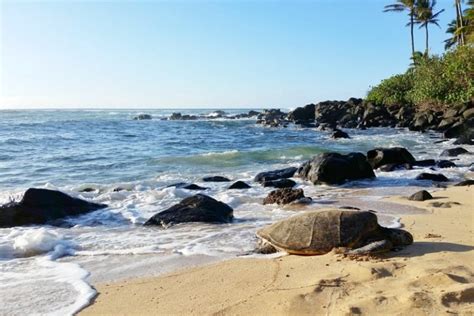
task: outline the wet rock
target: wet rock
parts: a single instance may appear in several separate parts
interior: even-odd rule
[[[290,167],[288,168],[282,169],[264,172],[259,173],[255,176],[254,181],[262,183],[266,181],[270,181],[280,179],[293,177],[296,172],[298,168],[294,167]]]
[[[84,188],[79,191],[79,192],[83,192],[87,193],[96,191],[96,189],[88,187],[86,188]]]
[[[375,175],[370,165],[363,154],[359,153],[352,153],[344,155],[337,153],[324,153],[316,156],[313,159],[306,162],[298,169],[298,173],[301,178],[311,181],[314,184],[324,183],[331,184],[340,184],[346,181],[371,178],[375,178]]]
[[[454,162],[447,160],[441,160],[436,163],[436,164],[438,168],[449,168],[456,167],[456,164]]]
[[[193,222],[220,223],[229,223],[233,218],[233,209],[227,205],[208,196],[202,194],[198,194],[184,199],[179,203],[151,217],[144,225],[158,225],[165,228],[171,225],[180,223]]]
[[[308,104],[307,106],[301,107],[296,108],[296,109],[288,114],[288,119],[293,121],[296,122],[303,122],[314,121],[315,119],[315,104]]]
[[[121,187],[116,187],[118,188],[114,188],[113,191],[114,192],[120,192],[125,190],[125,189]]]
[[[228,189],[247,189],[252,187],[246,183],[242,181],[237,181],[231,185]]]
[[[264,187],[287,188],[291,188],[295,186],[296,184],[296,182],[290,179],[276,179],[278,180],[273,180],[265,181],[262,183]]]
[[[51,223],[56,220],[62,219],[66,217],[79,215],[107,207],[108,205],[89,202],[84,200],[72,197],[64,193],[58,191],[43,189],[30,188],[25,193],[21,201],[17,202],[11,202],[0,207],[0,227],[9,227],[26,225]]]
[[[474,185],[474,180],[472,179],[467,179],[469,180],[465,180],[460,182],[454,185],[457,186],[469,186]]]
[[[472,139],[474,135],[461,135],[461,136],[457,138],[453,144],[458,145],[474,145],[474,143],[473,139]]]
[[[208,177],[204,177],[202,180],[205,182],[230,182],[230,179],[227,178],[222,176],[212,176]]]
[[[209,188],[199,186],[195,184],[182,183],[181,181],[181,183],[177,183],[167,186],[169,187],[173,187],[190,190],[206,190]]]
[[[336,129],[332,135],[330,136],[335,139],[341,138],[345,138],[346,139],[351,137],[345,132],[341,130],[337,129]]]
[[[148,114],[139,114],[139,115],[133,118],[133,120],[151,120],[152,118],[152,116]]]
[[[305,198],[304,193],[302,189],[282,188],[273,191],[269,193],[267,197],[264,199],[263,204],[275,204],[283,205],[291,203],[301,199]]]
[[[436,161],[433,159],[429,159],[425,160],[419,160],[412,163],[410,164],[413,166],[420,166],[424,167],[428,166],[432,166],[436,164]]]
[[[372,168],[376,169],[383,165],[390,164],[406,164],[404,163],[413,164],[416,160],[407,149],[400,147],[394,147],[392,148],[376,148],[367,152],[367,160],[372,167]]]
[[[470,152],[461,147],[455,147],[457,148],[452,148],[444,150],[441,154],[441,156],[446,156],[455,157],[459,155],[468,153]]]
[[[440,182],[445,182],[450,180],[445,176],[442,174],[420,173],[415,179],[418,180],[428,180]]]
[[[421,190],[423,191],[419,191],[410,196],[408,199],[414,201],[423,201],[431,199],[433,199],[432,195],[427,191],[425,190]]]
[[[404,164],[388,164],[380,166],[379,169],[381,171],[387,172],[391,172],[397,170],[408,170],[412,169],[412,166],[410,164],[406,163]]]

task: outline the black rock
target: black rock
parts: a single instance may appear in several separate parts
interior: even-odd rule
[[[227,178],[222,176],[211,176],[209,177],[204,177],[202,180],[205,182],[228,182],[231,180]]]
[[[436,165],[437,165],[438,168],[447,168],[456,167],[456,164],[454,162],[447,160],[442,160],[438,161]]]
[[[141,114],[133,118],[135,120],[151,120],[152,118],[152,116],[148,114]]]
[[[267,197],[266,196],[262,204],[276,204],[274,203],[281,205],[288,204],[296,201],[305,198],[303,190],[301,189],[282,188],[273,191],[269,193]]]
[[[183,182],[179,183],[178,183],[167,186],[169,187],[173,187],[190,190],[206,190],[209,188],[199,186],[195,184],[181,183]]]
[[[383,165],[379,167],[379,170],[386,172],[389,172],[397,170],[408,170],[412,169],[412,166],[410,164],[406,163],[404,164],[389,164]]]
[[[325,153],[315,156],[313,159],[306,162],[299,168],[298,173],[301,178],[311,181],[314,184],[324,183],[331,184],[340,184],[348,180],[353,180],[371,178],[375,178],[375,175],[370,165],[363,154],[359,153],[352,153],[345,155],[337,153]]]
[[[469,153],[470,152],[461,147],[455,147],[457,148],[452,148],[444,150],[441,154],[441,156],[447,156],[454,157],[463,154]]]
[[[107,205],[94,203],[72,197],[64,193],[58,191],[43,189],[30,188],[25,193],[21,201],[17,202],[13,202],[0,206],[0,227],[9,227],[36,224],[43,224],[70,216],[76,216],[107,207]]]
[[[228,189],[247,189],[252,187],[246,183],[242,181],[237,181],[231,185]]]
[[[459,145],[474,145],[474,141],[472,139],[471,135],[461,135],[461,136],[457,138],[455,142],[452,144]]]
[[[403,163],[413,164],[416,160],[407,149],[400,147],[394,147],[392,148],[376,148],[367,152],[367,160],[372,167],[372,168],[376,169],[381,166],[387,164],[405,164]]]
[[[255,176],[254,181],[259,182],[269,181],[274,180],[293,177],[296,172],[298,168],[294,167],[290,167],[288,168],[282,169],[264,172],[259,173]]]
[[[432,195],[428,192],[425,190],[421,190],[423,191],[419,191],[410,196],[408,199],[414,201],[423,201],[433,199]]]
[[[467,179],[469,180],[465,180],[460,182],[454,185],[457,186],[469,186],[474,185],[474,180],[472,179]]]
[[[179,203],[151,217],[144,225],[159,225],[165,228],[171,225],[180,223],[191,222],[222,223],[229,223],[233,218],[233,209],[227,205],[208,196],[202,194],[198,194],[184,199]]]
[[[86,193],[93,192],[97,189],[91,188],[87,187],[89,188],[85,188],[79,191],[80,192],[84,192]]]
[[[442,174],[420,173],[415,179],[418,180],[428,180],[442,182],[449,181],[449,179],[445,176]]]
[[[264,181],[263,184],[264,187],[287,188],[291,188],[295,186],[296,184],[296,182],[290,179],[279,179],[275,180]]]
[[[345,132],[341,130],[337,129],[336,129],[332,135],[331,137],[335,139],[342,138],[350,138],[350,136]]]
[[[301,122],[314,121],[315,119],[315,104],[308,104],[307,106],[301,107],[296,108],[296,109],[288,114],[288,118],[293,121],[296,122]]]
[[[429,159],[425,160],[419,160],[412,163],[410,164],[413,166],[420,166],[424,167],[428,166],[432,166],[436,164],[436,161],[433,159]]]

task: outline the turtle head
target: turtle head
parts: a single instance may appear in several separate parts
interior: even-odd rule
[[[398,246],[402,246],[409,245],[413,243],[413,236],[407,231],[400,229],[387,229],[388,237],[388,239],[392,242],[395,247]]]

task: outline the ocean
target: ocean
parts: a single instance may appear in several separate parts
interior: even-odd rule
[[[440,142],[442,135],[432,132],[425,133],[411,132],[405,129],[377,128],[364,130],[346,129],[352,139],[331,139],[329,132],[294,126],[283,128],[267,128],[256,124],[254,119],[211,119],[213,110],[195,110],[179,110],[182,114],[205,114],[210,118],[193,121],[177,121],[161,120],[177,110],[0,110],[0,204],[18,200],[27,188],[38,187],[60,190],[75,197],[108,204],[107,208],[67,220],[71,227],[31,226],[0,229],[0,315],[50,314],[55,315],[72,314],[88,304],[96,294],[91,284],[144,276],[156,276],[179,268],[234,258],[253,249],[256,230],[265,225],[308,209],[338,206],[353,206],[376,211],[382,224],[397,228],[399,215],[421,211],[414,208],[400,206],[385,201],[381,198],[388,195],[409,195],[421,187],[432,187],[432,182],[413,180],[420,172],[431,171],[427,168],[389,172],[376,171],[376,180],[356,181],[340,186],[313,185],[297,179],[298,185],[314,202],[304,207],[262,205],[263,198],[272,190],[252,181],[258,172],[299,165],[316,154],[328,151],[347,152],[365,152],[373,148],[399,146],[407,148],[417,159],[438,159],[442,150],[453,147],[452,140]],[[165,230],[141,226],[149,217],[198,192],[168,186],[180,182],[194,183],[208,188],[203,193],[232,206],[236,220],[228,224],[205,224],[197,223],[173,226]],[[458,167],[438,170],[453,181],[461,180],[470,167],[469,155],[454,158]],[[232,182],[208,183],[202,181],[203,176],[219,175],[246,182],[253,187],[247,190],[226,190]],[[132,120],[140,113],[152,114],[153,120]],[[230,116],[247,110],[225,110]],[[474,146],[462,146],[473,152]]]

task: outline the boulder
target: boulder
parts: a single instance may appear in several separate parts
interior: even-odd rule
[[[37,224],[51,223],[52,221],[62,219],[66,217],[79,215],[107,207],[107,205],[94,203],[72,197],[64,193],[58,191],[43,189],[30,188],[25,193],[21,201],[17,202],[11,202],[0,207],[0,227],[8,227]]]
[[[408,199],[414,201],[423,201],[433,199],[432,195],[428,192],[425,190],[421,190],[423,191],[419,191],[410,196]]]
[[[474,134],[472,135],[462,135],[457,138],[453,144],[458,145],[474,145],[474,143],[473,138]]]
[[[166,228],[171,225],[180,223],[193,222],[220,223],[229,223],[233,218],[233,209],[227,205],[208,196],[202,194],[198,194],[184,199],[168,209],[156,214],[147,221],[144,225],[157,225]]]
[[[332,135],[330,136],[335,139],[342,138],[350,138],[350,136],[345,132],[341,130],[337,129],[336,129]]]
[[[270,181],[280,179],[293,177],[296,172],[298,168],[294,167],[290,167],[288,168],[282,169],[264,172],[259,173],[255,176],[254,181],[262,183],[266,181]]]
[[[374,178],[375,175],[370,165],[363,154],[359,153],[341,154],[332,152],[317,155],[312,159],[306,162],[299,168],[298,173],[301,178],[311,181],[314,184],[322,183],[333,184],[340,184],[346,181],[361,179]]]
[[[469,186],[474,185],[474,180],[472,179],[467,179],[469,180],[465,180],[460,182],[454,185],[457,186]]]
[[[404,164],[388,164],[380,166],[379,169],[381,171],[387,172],[391,172],[397,170],[408,170],[412,169],[412,165],[406,163]]]
[[[288,119],[289,119],[295,122],[303,122],[314,121],[315,119],[315,104],[308,104],[307,106],[301,107],[296,108],[296,109],[288,114]]]
[[[455,157],[459,155],[468,153],[470,152],[461,147],[455,147],[457,148],[452,148],[444,150],[441,154],[441,156],[444,156]]]
[[[207,182],[230,182],[230,179],[227,178],[222,176],[211,176],[209,177],[204,177],[202,180],[202,181]]]
[[[302,189],[283,188],[272,191],[268,195],[268,196],[264,198],[263,204],[275,204],[283,205],[291,203],[301,199],[305,199],[304,193]]]
[[[436,165],[439,168],[447,168],[456,167],[456,164],[454,162],[447,160],[441,160],[437,162]]]
[[[436,161],[433,159],[429,159],[425,160],[419,160],[412,163],[410,164],[413,166],[420,166],[424,167],[428,166],[432,166],[436,164]]]
[[[376,148],[367,152],[367,160],[374,170],[383,165],[388,164],[406,164],[404,163],[413,164],[416,160],[407,149],[400,147],[394,147],[392,148]]]
[[[418,180],[429,180],[433,181],[442,182],[449,181],[449,179],[445,176],[442,174],[420,173],[415,179]]]
[[[252,187],[246,183],[242,181],[237,181],[231,185],[228,189],[247,189]]]
[[[148,114],[140,114],[132,119],[137,120],[151,120],[152,118],[152,116]]]
[[[190,190],[206,190],[209,188],[199,186],[195,184],[182,183],[181,181],[181,183],[177,183],[167,186],[169,187],[173,187]]]
[[[296,182],[290,179],[288,179],[284,178],[286,179],[281,179],[265,181],[262,183],[264,187],[287,188],[291,188],[295,186],[296,184]]]

